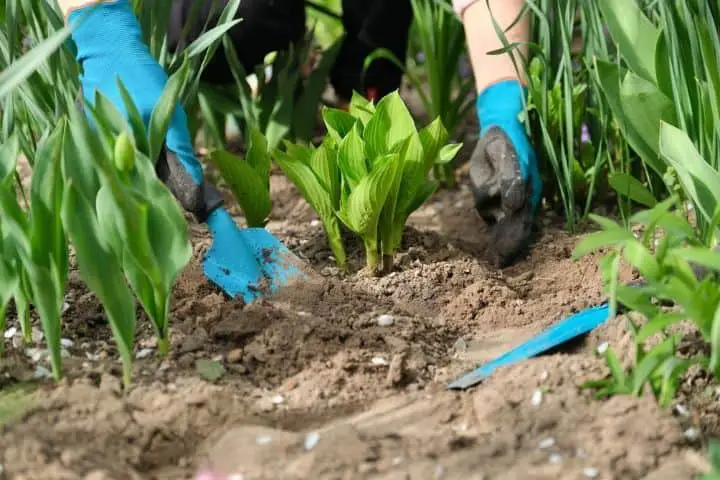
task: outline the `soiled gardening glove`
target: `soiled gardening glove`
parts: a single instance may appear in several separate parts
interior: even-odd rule
[[[507,264],[526,245],[531,233],[535,214],[540,203],[542,186],[536,158],[525,129],[518,116],[523,110],[523,97],[525,90],[517,80],[506,80],[494,84],[484,90],[477,98],[477,109],[480,125],[480,139],[470,159],[470,175],[478,212],[489,225],[493,234],[494,244],[498,251],[501,264]]]
[[[87,6],[75,11],[69,17],[69,23],[80,21],[71,38],[77,46],[77,58],[83,69],[81,84],[84,97],[92,105],[96,91],[100,92],[128,117],[116,80],[121,80],[142,115],[147,127],[153,109],[168,80],[167,74],[154,58],[142,39],[140,25],[128,0],[118,0]],[[164,152],[157,161],[157,172],[185,209],[193,213],[199,221],[207,223],[214,241],[204,261],[206,276],[232,296],[240,295],[246,287],[256,285],[262,278],[261,269],[252,252],[243,239],[243,234],[227,211],[222,207],[220,193],[204,181],[202,167],[194,154],[184,109],[179,104],[174,113],[166,137]]]

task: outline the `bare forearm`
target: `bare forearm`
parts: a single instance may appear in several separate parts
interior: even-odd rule
[[[74,10],[78,9],[91,4],[103,2],[109,0],[57,0],[64,17],[67,18],[70,13]]]
[[[510,79],[518,79],[521,83],[525,83],[524,71],[522,67],[522,60],[517,54],[527,55],[527,48],[525,44],[529,41],[530,29],[529,15],[525,14],[522,19],[513,24],[524,7],[524,0],[478,0],[466,7],[462,13],[462,19],[465,27],[469,51],[479,93],[494,82]],[[501,49],[503,45],[493,26],[493,18],[504,32],[510,45],[515,42],[523,44],[514,55],[520,72],[516,71],[510,55],[487,55],[491,51]],[[507,30],[510,25],[514,26]]]

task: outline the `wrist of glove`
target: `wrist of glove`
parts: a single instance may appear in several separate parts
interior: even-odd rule
[[[127,119],[128,113],[117,84],[119,79],[129,92],[147,127],[152,112],[168,81],[167,74],[150,52],[143,40],[140,25],[133,11],[129,0],[118,0],[111,2],[103,2],[74,10],[68,17],[68,24],[78,23],[71,36],[77,48],[77,59],[82,67],[80,82],[84,98],[90,105],[94,104],[95,94],[100,91]],[[202,166],[195,156],[187,125],[187,118],[184,110],[179,103],[173,114],[165,140],[165,147],[159,159],[155,159],[158,177],[165,183],[183,207],[202,222],[222,203],[219,192],[204,181]]]

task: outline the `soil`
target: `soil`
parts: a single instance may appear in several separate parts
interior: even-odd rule
[[[0,478],[19,480],[191,479],[204,468],[240,479],[580,479],[691,478],[703,465],[698,453],[704,438],[720,433],[720,415],[714,383],[698,373],[691,374],[683,388],[681,408],[662,410],[649,395],[596,400],[580,384],[608,373],[596,350],[603,341],[625,351],[630,346],[622,319],[614,319],[587,337],[560,351],[499,370],[478,386],[463,392],[447,390],[447,383],[569,314],[604,301],[596,255],[575,261],[570,256],[578,238],[565,233],[558,217],[542,215],[541,232],[526,257],[504,270],[493,266],[493,251],[464,179],[456,190],[442,191],[412,217],[394,272],[380,278],[368,277],[362,270],[363,254],[359,244],[348,243],[350,274],[339,275],[314,212],[280,174],[271,178],[275,210],[268,229],[311,266],[317,278],[249,306],[226,298],[204,278],[199,261],[210,240],[201,226],[191,226],[196,254],[175,289],[172,304],[172,345],[169,357],[157,359],[152,329],[141,309],[133,387],[123,391],[118,356],[100,306],[73,271],[64,315],[65,379],[58,383],[35,380],[46,375],[48,366],[40,351],[19,344],[17,336],[6,339],[6,351],[0,363],[0,425]]]

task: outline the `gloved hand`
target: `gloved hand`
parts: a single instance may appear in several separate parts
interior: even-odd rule
[[[523,97],[526,91],[517,80],[506,80],[494,84],[484,90],[477,98],[477,109],[480,125],[480,139],[471,157],[470,164],[470,174],[477,210],[491,228],[494,245],[497,249],[502,264],[507,264],[525,247],[532,231],[533,222],[541,199],[542,186],[536,157],[523,125],[517,116],[523,111]]]
[[[117,77],[121,80],[148,125],[152,111],[168,80],[167,74],[154,58],[142,39],[140,25],[128,0],[118,0],[84,7],[71,13],[67,22],[81,21],[71,36],[77,48],[77,58],[83,69],[81,84],[84,97],[92,106],[96,90],[102,93],[127,119],[127,112],[117,85]],[[242,233],[226,210],[222,207],[219,194],[204,181],[202,166],[195,156],[184,109],[179,104],[174,113],[166,137],[166,148],[157,166],[158,175],[167,185],[185,209],[195,214],[199,220],[207,223],[213,238],[213,243],[205,258],[205,275],[232,296],[243,295],[249,289],[257,288],[263,276],[259,263],[255,259],[253,252],[243,240]]]

